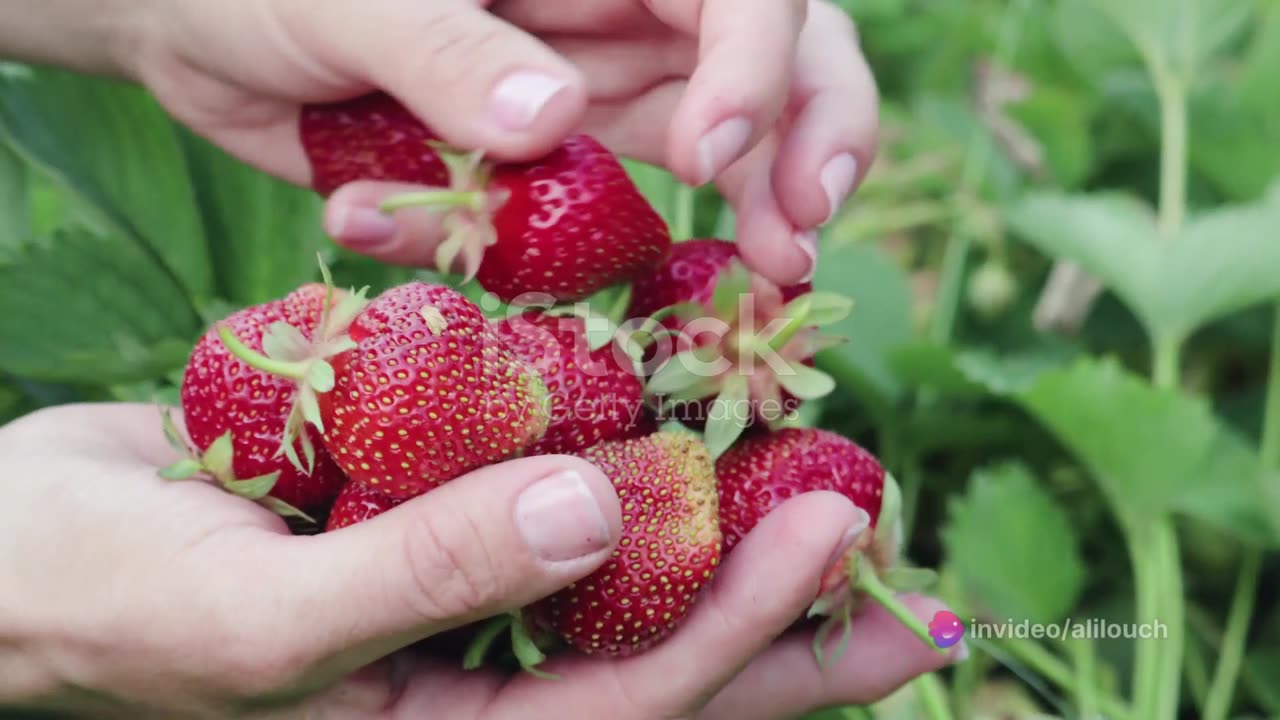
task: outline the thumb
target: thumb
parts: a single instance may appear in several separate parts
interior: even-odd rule
[[[314,13],[310,28],[334,47],[341,65],[352,69],[371,84],[395,96],[450,143],[466,148],[482,149],[504,160],[529,160],[547,153],[575,127],[587,105],[583,79],[575,67],[539,40],[492,15],[472,0],[433,0],[429,2],[378,1],[362,4],[356,13],[346,3],[326,3],[333,11]]]
[[[588,462],[569,456],[544,456],[511,461],[485,468],[455,480],[367,522],[318,536],[289,538],[285,551],[273,554],[280,576],[298,578],[277,605],[283,608],[308,608],[308,633],[317,645],[305,654],[320,663],[341,656],[341,666],[357,667],[430,635],[530,604],[591,573],[607,559],[622,533],[619,503],[611,482]],[[318,569],[303,575],[296,568]]]

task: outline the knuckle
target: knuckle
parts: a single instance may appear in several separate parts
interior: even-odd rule
[[[425,619],[439,621],[476,615],[504,591],[492,556],[488,553],[482,532],[465,511],[420,518],[405,536],[404,553],[413,581],[411,602],[415,611]]]
[[[455,85],[469,84],[476,69],[484,65],[483,60],[494,57],[504,57],[507,53],[502,52],[503,29],[499,24],[476,22],[474,8],[466,5],[442,10],[429,19],[425,26],[414,32],[411,46],[417,49],[403,65],[405,88],[420,84],[424,78],[430,78],[438,84]]]

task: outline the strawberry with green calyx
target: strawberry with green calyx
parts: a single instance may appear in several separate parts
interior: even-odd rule
[[[209,478],[224,490],[232,494],[255,502],[285,518],[296,518],[315,525],[315,519],[296,507],[269,494],[277,484],[281,474],[280,470],[247,479],[238,479],[234,472],[234,452],[232,431],[228,431],[212,442],[204,452],[198,453],[185,442],[167,410],[163,415],[164,433],[171,446],[183,453],[184,458],[159,471],[160,476],[168,480],[187,480],[199,475]]]
[[[672,245],[665,223],[632,182],[615,156],[589,135],[572,136],[546,156],[525,164],[495,164],[484,161],[480,152],[460,153],[437,143],[433,147],[450,172],[449,188],[407,193],[387,200],[381,206],[385,213],[409,207],[425,207],[444,214],[444,226],[450,235],[437,249],[436,260],[441,273],[461,264],[465,282],[475,277],[483,287],[508,303],[528,293],[547,293],[558,302],[575,302],[610,286],[626,282],[659,265]]]
[[[848,551],[826,572],[809,616],[827,616],[815,639],[814,650],[821,662],[827,638],[837,627],[845,630],[838,653],[843,651],[852,616],[868,596],[883,606],[925,642],[933,646],[925,625],[894,597],[894,591],[917,590],[931,581],[932,571],[895,567],[901,542],[900,509],[901,502],[897,484],[875,457],[849,439],[831,432],[809,428],[791,428],[747,438],[716,460],[721,524],[728,553],[762,518],[790,497],[815,490],[841,493],[869,516],[868,528]]]
[[[469,471],[510,458],[543,436],[548,420],[546,389],[537,374],[496,334],[479,308],[454,289],[414,281],[385,291],[362,309],[339,338],[333,355],[329,345],[302,353],[303,360],[283,363],[232,348],[253,366],[285,374],[310,387],[314,405],[300,407],[301,418],[322,430],[325,447],[349,477],[400,501],[416,496]]]
[[[197,342],[183,370],[180,395],[183,417],[192,450],[169,428],[170,441],[187,455],[183,467],[188,475],[199,471],[239,494],[267,495],[284,503],[276,509],[292,514],[285,506],[308,513],[323,515],[346,478],[325,452],[313,453],[306,467],[288,461],[288,453],[297,454],[297,446],[312,446],[320,437],[314,430],[286,446],[282,445],[294,401],[295,383],[258,370],[229,352],[219,338],[219,328],[230,328],[252,348],[261,348],[268,344],[268,327],[278,323],[295,327],[304,338],[314,338],[334,298],[324,286],[313,283],[303,286],[283,298],[232,312],[209,329]],[[230,453],[220,450],[212,455],[213,464],[204,461],[216,443],[230,433]],[[252,487],[226,483],[254,477]],[[275,478],[265,492],[257,489],[268,482],[265,478]],[[169,474],[175,477],[184,474],[176,467]],[[230,457],[230,467],[220,463]]]
[[[320,267],[324,281],[325,301],[318,323],[310,337],[287,319],[271,322],[261,339],[262,354],[245,344],[231,324],[221,323],[216,327],[217,336],[228,351],[250,367],[276,378],[295,382],[292,399],[281,439],[280,450],[299,471],[308,472],[314,467],[317,451],[310,432],[305,427],[308,423],[323,435],[325,426],[319,410],[318,395],[334,388],[334,370],[328,359],[355,348],[355,344],[348,333],[349,326],[368,304],[367,287],[357,291],[337,291],[327,266],[320,258]],[[300,459],[295,445],[301,445],[305,464]]]
[[[807,286],[779,287],[750,272],[733,256],[725,254],[723,241],[694,241],[678,244],[673,258],[684,264],[660,269],[659,277],[637,283],[631,315],[648,309],[648,295],[677,303],[660,323],[676,332],[673,351],[650,377],[647,389],[664,413],[695,427],[705,423],[706,442],[716,456],[728,449],[747,427],[762,421],[777,429],[803,400],[821,398],[835,389],[833,378],[811,366],[814,355],[844,340],[821,333],[819,327],[842,321],[852,311],[852,301],[836,294],[812,290]],[[692,313],[685,309],[692,303],[701,311]],[[691,251],[678,250],[682,245],[695,245]],[[695,265],[686,254],[702,260]]]
[[[604,442],[645,436],[657,430],[653,415],[645,403],[641,378],[634,371],[630,357],[610,342],[607,318],[529,311],[494,324],[495,330],[541,377],[547,389],[551,416],[545,436],[525,449],[528,455],[574,453]],[[592,325],[604,327],[605,344],[597,346],[598,337],[592,337]]]
[[[611,558],[589,576],[515,614],[495,620],[468,653],[468,666],[477,666],[487,647],[509,624],[513,651],[526,669],[534,669],[544,656],[537,638],[544,633],[557,636],[561,642],[587,655],[623,658],[646,651],[669,636],[681,623],[713,576],[723,554],[714,466],[707,448],[696,436],[686,433],[659,432],[643,438],[603,443],[578,454],[611,478],[622,506],[623,533]]]

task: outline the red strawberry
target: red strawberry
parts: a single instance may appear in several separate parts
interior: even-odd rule
[[[527,609],[527,617],[533,626],[555,630],[565,642],[587,654],[620,657],[642,652],[666,638],[686,616],[702,588],[711,580],[722,555],[722,538],[717,519],[716,481],[709,451],[694,435],[665,432],[638,439],[605,443],[580,453],[612,479],[623,507],[623,535],[613,556],[591,575]]]
[[[901,541],[898,520],[900,501],[896,484],[873,455],[849,439],[831,432],[810,428],[790,428],[747,438],[716,460],[721,528],[727,553],[769,513],[792,496],[814,491],[834,491],[846,497],[869,515],[869,526],[851,549],[828,570],[810,614],[831,615],[814,642],[820,660],[827,633],[841,624],[847,629],[851,615],[868,595],[881,604],[930,645],[927,627],[895,599],[890,584],[897,589],[915,589],[919,583],[931,581],[932,572],[894,567]]]
[[[791,497],[807,492],[824,490],[840,493],[867,512],[871,519],[871,529],[875,528],[881,510],[885,481],[885,470],[873,455],[849,439],[826,430],[789,428],[750,437],[728,451],[716,461],[721,522],[726,552],[730,551],[764,516]]]
[[[300,119],[300,136],[312,169],[312,188],[325,197],[343,185],[358,180],[384,180],[436,185],[446,184],[449,176],[446,166],[428,142],[439,140],[409,110],[386,94],[374,93],[343,103],[304,106]]]
[[[542,378],[549,394],[551,419],[545,436],[527,449],[529,455],[579,452],[602,442],[640,437],[653,433],[657,428],[652,414],[644,403],[643,386],[630,361],[613,343],[592,350],[587,331],[587,320],[577,316],[559,316],[530,311],[495,324],[496,331]]]
[[[340,491],[334,503],[326,524],[325,532],[330,532],[371,519],[399,505],[402,501],[392,498],[373,488],[358,482],[348,482]]]
[[[422,204],[444,212],[453,236],[439,247],[436,261],[444,273],[461,258],[467,280],[477,277],[482,286],[508,303],[526,293],[546,294],[560,302],[578,301],[600,290],[630,280],[660,263],[671,245],[667,226],[636,188],[617,159],[593,138],[581,134],[570,138],[546,156],[534,162],[517,164],[482,164],[479,152],[463,156],[438,144],[426,145],[433,133],[385,95],[332,105],[310,107],[303,113],[302,140],[312,164],[316,187],[332,189],[336,184],[358,178],[418,183],[434,186],[446,185],[437,168],[423,153],[436,150],[436,160],[449,168],[447,187],[393,198],[383,205],[386,211]]]
[[[294,383],[253,368],[232,354],[219,340],[217,329],[210,329],[197,343],[186,366],[181,391],[181,403],[188,435],[205,462],[203,467],[188,459],[184,468],[190,473],[201,469],[214,475],[226,488],[259,499],[269,487],[269,495],[307,513],[323,512],[334,498],[346,478],[322,447],[315,452],[311,473],[294,465],[280,451],[294,397]],[[267,328],[274,323],[289,323],[310,341],[324,312],[326,287],[311,283],[278,300],[240,310],[220,323],[232,329],[250,348],[261,350]],[[314,430],[309,430],[311,441],[320,437]],[[252,479],[263,480],[252,484],[243,481]]]
[[[334,390],[319,397],[325,444],[350,477],[399,499],[415,496],[474,469],[506,459],[541,438],[547,428],[546,391],[541,380],[494,331],[478,308],[458,292],[444,286],[411,283],[390,289],[373,301],[351,324],[349,334],[356,347],[331,358],[336,380]]]
[[[816,327],[843,319],[853,307],[849,300],[829,293],[814,292],[808,282],[781,288],[747,272],[738,259],[736,245],[722,240],[704,239],[676,244],[666,262],[654,273],[634,283],[630,318],[661,317],[661,324],[677,333],[671,351],[651,354],[650,361],[660,363],[649,384],[649,391],[663,400],[664,414],[696,427],[707,426],[707,443],[717,455],[727,449],[745,428],[761,420],[773,426],[792,414],[801,400],[822,397],[835,387],[830,377],[813,368],[813,355],[837,340],[820,334]]]

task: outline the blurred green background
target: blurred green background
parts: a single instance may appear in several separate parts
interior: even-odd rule
[[[920,679],[872,708],[828,708],[814,718],[1278,718],[1280,707],[1280,314],[1280,3],[1267,0],[1012,0],[847,0],[882,94],[880,156],[862,189],[824,233],[818,286],[853,295],[858,307],[841,329],[853,342],[825,353],[820,363],[840,381],[837,394],[808,408],[805,421],[839,430],[874,449],[904,486],[910,561],[941,570],[937,592],[966,620],[1163,622],[1170,634],[1156,640],[974,640],[970,662]],[[49,404],[98,399],[171,400],[185,355],[208,321],[237,307],[278,296],[315,276],[314,253],[324,252],[340,283],[387,287],[412,276],[339,251],[321,234],[318,198],[248,170],[175,124],[139,89],[51,70],[0,64],[0,423]],[[689,191],[658,169],[632,165],[633,176],[681,236],[733,236],[733,216],[712,191]]]

